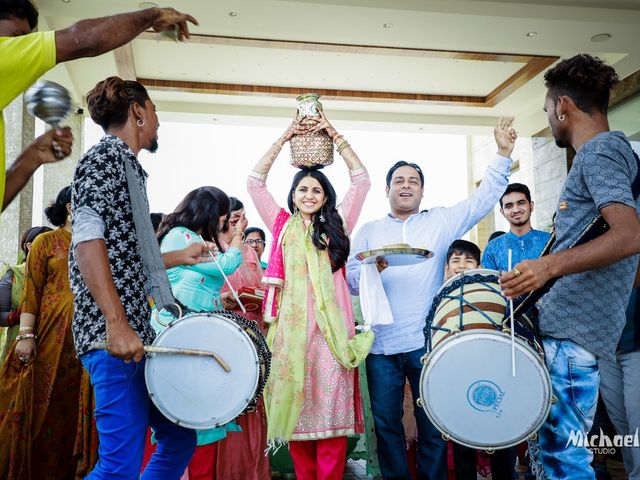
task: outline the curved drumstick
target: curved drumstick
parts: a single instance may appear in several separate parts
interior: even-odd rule
[[[144,346],[145,353],[174,354],[179,355],[202,356],[212,357],[227,373],[231,371],[230,367],[216,352],[202,350],[177,348],[171,347],[156,346],[150,345],[152,346]],[[108,350],[106,342],[97,342],[91,345],[91,349]]]
[[[240,299],[235,289],[234,289],[227,276],[224,272],[216,257],[212,254],[209,249],[209,254],[216,264],[219,270],[228,286],[236,301],[241,308],[242,312],[246,314],[246,309],[244,305]],[[201,242],[206,245],[206,243],[203,238],[199,235]]]
[[[509,299],[510,318],[511,338],[512,376],[514,377],[516,376],[515,355],[515,337],[514,316],[513,299]],[[512,251],[510,248],[508,251],[508,271],[511,271],[512,267]]]

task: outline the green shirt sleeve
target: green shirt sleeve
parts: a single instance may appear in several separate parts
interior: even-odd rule
[[[56,65],[56,54],[55,31],[37,32],[17,37],[0,37],[0,109],[4,109],[10,102],[23,92],[45,73]]]
[[[4,109],[7,105],[30,86],[41,76],[56,65],[56,54],[55,31],[48,32],[37,32],[27,35],[16,37],[0,37],[0,110]],[[5,187],[5,136],[3,116],[0,111],[0,209],[2,205]]]

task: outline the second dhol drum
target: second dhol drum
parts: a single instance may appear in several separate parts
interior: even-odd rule
[[[446,437],[468,447],[489,450],[505,448],[516,445],[536,432],[547,417],[551,403],[552,390],[542,351],[535,338],[533,327],[526,317],[520,317],[516,323],[514,344],[516,376],[512,376],[511,351],[511,337],[505,313],[507,304],[498,284],[499,272],[486,269],[477,269],[464,272],[448,280],[437,294],[428,318],[425,333],[428,352],[423,359],[419,402],[432,422]]]
[[[150,397],[161,412],[174,423],[190,428],[199,429],[213,428],[227,423],[255,406],[268,377],[271,355],[256,323],[234,313],[224,311],[212,313],[192,313],[172,322],[154,341],[153,346],[208,351],[214,352],[230,367],[228,372],[211,357],[154,353],[147,354],[145,377]]]

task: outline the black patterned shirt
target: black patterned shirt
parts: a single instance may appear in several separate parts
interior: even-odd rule
[[[571,340],[596,356],[612,360],[626,320],[625,312],[634,280],[639,257],[635,255],[601,268],[567,275],[559,279],[540,302],[540,329],[543,335]],[[561,193],[555,220],[556,241],[552,248],[552,252],[568,249],[577,241],[579,235],[604,207],[616,203],[627,205],[640,212],[640,201],[633,199],[631,185],[637,175],[638,167],[631,146],[622,132],[604,132],[591,139],[578,151]]]
[[[89,212],[102,221],[104,238],[114,283],[126,313],[130,325],[145,345],[151,344],[156,336],[150,324],[150,311],[146,286],[146,276],[140,255],[138,241],[135,230],[127,184],[124,161],[130,161],[142,191],[146,192],[146,174],[131,149],[118,137],[107,135],[81,158],[76,169],[72,186],[72,210]],[[91,349],[93,343],[106,340],[106,320],[81,276],[75,256],[75,247],[70,250],[70,281],[74,299],[73,333],[77,354],[81,355]],[[77,216],[72,219],[72,230],[74,235],[83,231]]]

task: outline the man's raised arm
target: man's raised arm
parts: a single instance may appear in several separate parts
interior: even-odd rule
[[[143,10],[105,17],[80,21],[65,29],[55,32],[56,44],[56,64],[81,58],[97,56],[115,49],[131,41],[141,33],[150,28],[158,32],[176,29],[178,41],[189,38],[187,22],[198,25],[197,20],[190,15],[179,12],[172,8],[151,8]]]

